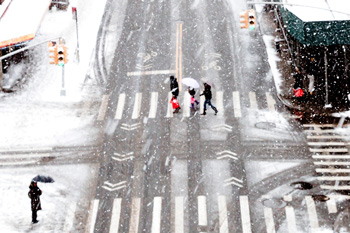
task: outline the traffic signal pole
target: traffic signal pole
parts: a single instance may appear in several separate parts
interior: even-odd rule
[[[55,38],[48,40],[47,40],[22,48],[7,54],[3,56],[0,48],[0,90],[3,91],[4,91],[3,86],[3,77],[2,64],[2,60],[12,56],[16,54],[24,51],[42,44],[51,41],[59,39],[62,39],[62,37],[57,37],[59,38]]]
[[[60,94],[62,96],[66,96],[65,84],[64,79],[64,64],[62,67],[62,88]]]

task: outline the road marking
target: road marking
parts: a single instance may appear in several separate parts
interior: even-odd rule
[[[290,206],[286,206],[285,208],[287,223],[288,223],[288,227],[289,233],[295,233],[297,232],[296,223],[294,208]]]
[[[326,129],[328,130],[324,129],[317,129],[313,130],[304,130],[304,132],[309,133],[325,134],[333,133],[337,133],[337,130],[335,129]],[[347,134],[346,136],[348,136]]]
[[[343,142],[308,142],[307,144],[310,146],[344,146],[347,145]]]
[[[98,209],[99,201],[100,200],[96,199],[94,200],[93,201],[93,206],[91,218],[90,231],[90,233],[93,233],[94,231],[96,221],[97,213]]]
[[[268,108],[270,112],[275,112],[276,110],[275,108],[276,102],[272,96],[271,93],[267,92],[266,91],[266,96]]]
[[[136,76],[153,75],[160,75],[169,74],[173,74],[176,72],[173,70],[155,70],[151,71],[139,71],[131,72],[127,72],[127,76]]]
[[[184,233],[184,197],[182,196],[177,196],[179,197],[175,197],[175,232],[178,233]]]
[[[63,232],[72,232],[73,229],[72,228],[73,226],[74,216],[76,209],[76,203],[70,203],[70,204],[67,210],[65,221]]]
[[[316,170],[315,168],[316,172],[321,173],[350,173],[350,169],[341,169],[325,168],[316,168]]]
[[[233,94],[233,101],[234,115],[237,119],[238,118],[242,116],[241,111],[240,101],[239,92],[237,91],[235,91],[231,94]]]
[[[119,95],[118,104],[117,103],[117,108],[115,116],[115,119],[120,120],[122,116],[125,103],[126,94],[124,93],[123,93]]]
[[[142,93],[138,92],[137,94],[136,92],[134,106],[132,115],[132,119],[136,119],[139,118],[140,114],[141,107],[142,97]]]
[[[113,202],[113,207],[111,220],[110,227],[110,233],[114,233],[112,232],[118,233],[119,227],[120,218],[121,210],[121,205],[122,199],[120,198],[115,198]]]
[[[237,160],[239,159],[236,157],[237,155],[236,153],[226,150],[225,151],[217,152],[216,155],[220,155],[220,156],[216,158],[218,159],[229,158]]]
[[[108,105],[109,95],[103,95],[101,105],[99,111],[99,113],[97,119],[98,121],[102,121],[106,118],[105,117],[107,110]]]
[[[205,97],[204,96],[200,96],[200,113],[201,115],[204,111],[204,107]]]
[[[276,233],[275,228],[273,216],[272,208],[264,207],[264,213],[266,228],[266,232],[269,233]]]
[[[154,197],[153,208],[152,226],[152,233],[160,233],[161,225],[161,210],[162,198],[160,197]]]
[[[250,107],[253,109],[258,109],[257,103],[256,96],[255,92],[249,92]]]
[[[321,152],[319,153],[326,152],[348,152],[348,149],[344,148],[327,148],[323,149],[315,148],[309,148],[310,152],[315,152],[313,153]]]
[[[131,213],[129,227],[129,233],[138,233],[139,222],[140,208],[141,199],[139,198],[133,198],[132,201]]]
[[[170,101],[172,97],[172,93],[170,91],[168,94],[168,105],[166,117],[169,118],[173,117],[173,112],[172,103],[171,105]]]
[[[321,177],[317,177],[318,180],[325,181],[338,181],[336,180],[343,181],[350,181],[350,176],[323,176]]]
[[[252,232],[251,227],[250,215],[249,208],[248,196],[240,196],[240,207],[241,213],[242,229],[243,233],[250,233]]]
[[[124,122],[120,128],[126,130],[131,131],[136,129],[140,127],[141,124],[140,123],[136,123],[131,125],[125,123]]]
[[[315,203],[311,196],[307,196],[305,197],[307,208],[308,213],[309,217],[309,220],[311,232],[315,233],[319,232],[319,224],[316,210]]]
[[[350,136],[335,136],[331,135],[333,136],[329,135],[309,135],[308,134],[307,139],[339,139],[350,140]]]
[[[135,152],[131,152],[124,154],[120,154],[116,152],[114,152],[114,155],[117,157],[113,157],[112,155],[112,159],[120,162],[125,161],[131,159],[135,158],[134,157],[133,155],[134,153]]]
[[[313,155],[312,157],[315,159],[350,159],[350,155]]]
[[[54,149],[50,147],[43,147],[41,148],[22,148],[10,149],[6,149],[0,150],[0,153],[17,152],[33,152],[40,153],[42,151],[51,151]]]
[[[197,197],[198,205],[198,225],[201,226],[207,226],[207,209],[206,200],[206,196],[199,196]]]
[[[229,178],[225,180],[224,181],[225,185],[224,183],[224,186],[233,185],[237,186],[241,188],[243,187],[243,181],[238,179],[234,177],[230,177],[232,178]],[[238,182],[235,182],[236,181]]]
[[[217,91],[216,94],[216,107],[218,111],[218,114],[216,115],[223,116],[224,116],[224,111],[223,96],[223,92],[221,91]]]
[[[324,166],[328,165],[326,166],[333,166],[338,165],[349,166],[350,164],[350,162],[326,162],[323,161],[319,162],[314,162],[314,165]]]
[[[232,132],[233,128],[234,127],[224,124],[219,124],[221,125],[216,125],[211,128],[214,130],[222,130],[220,131],[225,130],[229,132]]]
[[[323,189],[332,190],[350,190],[350,186],[333,186],[325,185],[321,185],[319,186]]]
[[[183,22],[178,22],[180,23],[179,28],[179,48],[178,46],[179,52],[179,76],[177,77],[179,82],[179,90],[181,93],[182,89],[182,33],[183,29],[182,31]]]
[[[219,226],[220,232],[221,233],[228,233],[228,221],[227,212],[226,197],[222,195],[218,196],[218,204],[219,216],[219,220],[220,228]]]
[[[284,201],[289,202],[293,201],[292,200],[292,195],[286,195],[283,197]]]
[[[114,184],[110,183],[107,181],[105,181],[103,186],[101,187],[111,192],[114,191],[121,189],[126,187],[126,183],[128,182],[124,181]]]
[[[190,117],[190,111],[191,101],[191,97],[189,93],[187,92],[185,92],[184,94],[184,98],[183,102],[184,100],[183,104],[184,102],[183,109],[183,116],[184,118],[189,117]]]
[[[151,95],[151,105],[149,114],[149,118],[155,118],[156,116],[157,109],[158,99],[158,92],[152,92]]]
[[[336,202],[334,198],[330,198],[326,203],[327,203],[328,211],[330,214],[333,213],[337,213],[337,209]]]

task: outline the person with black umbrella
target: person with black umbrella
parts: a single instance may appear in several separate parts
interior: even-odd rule
[[[42,192],[38,186],[36,181],[32,180],[30,186],[29,185],[30,192],[29,190],[28,195],[31,200],[32,219],[32,222],[33,224],[38,223],[37,216],[37,211],[42,209],[41,208],[40,196],[42,193]]]

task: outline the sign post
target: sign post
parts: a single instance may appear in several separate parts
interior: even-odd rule
[[[79,46],[78,29],[78,21],[77,10],[76,1],[73,1],[71,2],[72,6],[72,12],[73,18],[76,22],[76,31],[77,41],[76,56],[78,63],[80,62],[79,51]]]

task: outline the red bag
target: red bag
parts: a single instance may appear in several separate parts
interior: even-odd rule
[[[178,102],[176,98],[173,97],[170,102],[171,103],[172,103],[173,110],[174,109],[176,109],[180,107]]]
[[[294,93],[295,96],[298,97],[302,97],[304,94],[303,90],[300,88],[296,89],[293,89]]]

